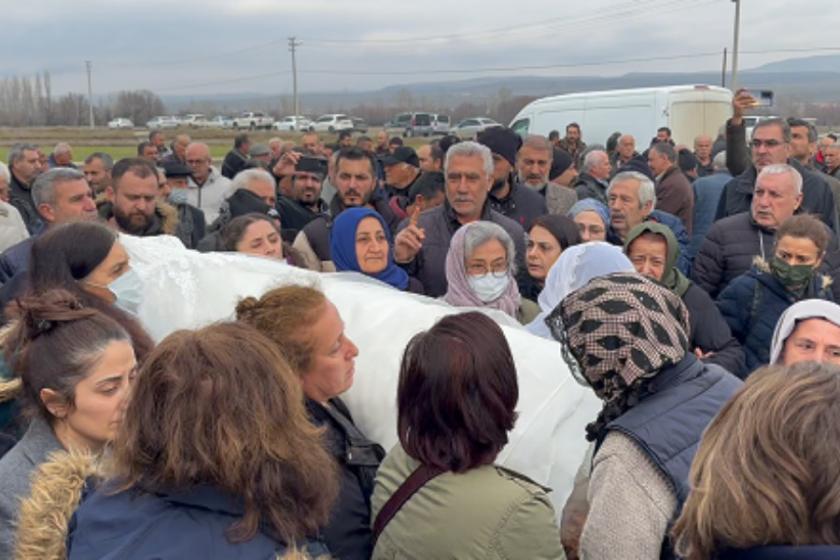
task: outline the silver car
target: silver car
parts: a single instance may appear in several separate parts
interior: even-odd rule
[[[451,133],[462,139],[474,139],[478,133],[489,128],[497,127],[501,127],[502,125],[492,119],[484,117],[477,117],[463,120],[449,130]]]

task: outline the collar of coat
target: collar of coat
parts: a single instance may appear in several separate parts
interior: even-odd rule
[[[815,273],[813,278],[817,280],[816,285],[817,289],[821,291],[829,291],[834,282],[830,275],[822,273],[817,270]],[[760,256],[755,256],[752,263],[755,270],[761,273],[772,275],[769,263],[767,260]]]
[[[152,222],[143,235],[148,236],[164,234],[169,235],[176,235],[177,230],[179,223],[179,218],[177,209],[165,202],[157,200]],[[99,214],[103,219],[108,220],[113,216],[113,204],[107,197],[105,193],[102,193],[96,197],[96,203]]]

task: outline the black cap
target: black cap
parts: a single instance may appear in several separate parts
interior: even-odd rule
[[[553,147],[553,157],[551,167],[549,173],[549,180],[554,180],[565,172],[572,164],[572,158],[570,154],[564,150],[556,147]]]
[[[387,167],[399,163],[406,163],[415,167],[419,167],[419,159],[414,149],[408,146],[398,146],[392,154],[385,155],[382,159],[383,166]]]
[[[515,166],[517,154],[522,145],[522,138],[511,129],[504,127],[493,127],[480,132],[477,137],[477,142],[489,148],[493,153],[498,155],[507,160],[511,166]]]
[[[192,175],[191,169],[184,164],[176,161],[165,162],[163,166],[166,178],[188,177]]]

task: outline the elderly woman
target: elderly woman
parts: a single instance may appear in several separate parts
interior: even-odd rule
[[[129,335],[115,320],[92,308],[84,308],[73,295],[65,291],[50,291],[35,297],[18,300],[11,309],[15,322],[4,343],[5,360],[20,377],[22,388],[20,400],[30,420],[25,436],[0,460],[0,558],[14,558],[15,542],[14,533],[21,500],[29,495],[31,474],[54,453],[62,450],[98,453],[112,440],[122,420],[130,383],[135,373],[135,355]]]
[[[760,370],[750,377],[741,391],[727,403],[706,430],[691,468],[691,492],[674,529],[678,553],[687,560],[832,560],[840,558],[840,488],[837,475],[837,458],[840,454],[840,370],[836,365],[807,362],[788,367],[774,366]]]
[[[477,221],[463,226],[453,235],[447,256],[445,266],[448,289],[442,299],[451,305],[458,307],[479,307],[500,310],[524,324],[532,320],[540,310],[534,302],[521,297],[515,276],[516,262],[515,247],[511,238],[501,226],[488,221]]]
[[[588,198],[577,202],[568,212],[568,216],[574,221],[578,228],[583,242],[596,241],[606,241],[610,222],[608,208],[602,203],[592,198]]]
[[[478,312],[445,317],[429,330],[414,337],[405,350],[400,370],[397,396],[399,444],[388,454],[377,474],[373,499],[374,539],[373,559],[414,558],[502,559],[506,558],[557,559],[564,558],[552,510],[545,489],[516,473],[493,465],[515,424],[518,389],[516,369],[504,333],[495,322]]]
[[[840,306],[831,302],[811,299],[798,302],[787,309],[781,316],[774,331],[770,353],[770,363],[788,365],[805,361],[840,364]]]
[[[82,502],[75,514],[68,537],[68,559],[110,558],[135,559],[224,558],[261,559],[281,557],[292,546],[305,546],[313,555],[327,552],[317,539],[318,529],[327,521],[336,491],[335,468],[322,444],[319,431],[306,419],[301,389],[283,356],[272,342],[256,330],[241,323],[220,323],[195,331],[179,331],[169,336],[154,350],[137,376],[118,436],[114,440],[112,464],[105,480]]]
[[[708,293],[688,279],[676,266],[680,249],[676,238],[670,228],[655,222],[644,222],[629,231],[624,247],[627,255],[638,273],[659,282],[680,297],[689,311],[690,325],[689,337],[691,350],[704,361],[717,364],[737,376],[742,377],[746,376],[744,352],[737,340],[733,337],[728,325],[721,315]]]
[[[419,281],[410,277],[403,269],[394,263],[392,251],[392,240],[390,231],[381,215],[374,210],[365,207],[347,208],[340,213],[333,222],[330,234],[330,244],[332,260],[337,271],[353,271],[375,278],[399,290],[422,294],[424,289]]]
[[[527,271],[533,282],[534,289],[530,295],[536,299],[544,285],[549,271],[564,250],[582,242],[576,224],[568,217],[557,215],[544,215],[535,219],[528,235],[526,257]]]
[[[829,230],[817,219],[808,215],[796,215],[785,221],[776,232],[776,242],[772,260],[768,263],[758,258],[752,270],[734,279],[718,296],[717,305],[734,335],[744,347],[748,373],[770,362],[770,348],[773,331],[783,312],[794,303],[806,299],[819,299],[833,301],[830,277],[819,272],[829,241]]]
[[[372,547],[370,527],[370,501],[375,473],[384,453],[381,447],[369,441],[355,425],[349,411],[340,396],[352,387],[355,371],[355,359],[359,350],[344,333],[344,324],[334,304],[319,291],[309,287],[289,286],[270,290],[259,299],[245,298],[238,305],[236,311],[238,320],[253,326],[270,338],[286,358],[299,380],[306,398],[306,407],[312,421],[326,430],[326,446],[340,468],[340,493],[329,522],[324,529],[324,537],[332,554],[339,558],[369,558]]]
[[[283,241],[275,219],[265,214],[257,213],[250,213],[232,219],[221,231],[223,250],[274,259],[282,261],[292,266],[305,267],[304,258],[288,243]]]
[[[586,285],[591,279],[616,272],[629,272],[634,270],[633,265],[619,248],[605,242],[591,242],[571,247],[562,253],[550,270],[543,289],[538,298],[540,312],[536,319],[527,325],[526,330],[541,337],[552,339],[552,335],[545,321],[548,316],[568,294]]]
[[[681,300],[666,288],[636,273],[616,273],[590,281],[587,285],[566,297],[547,320],[554,337],[562,344],[562,354],[575,375],[590,386],[604,404],[596,420],[587,427],[587,439],[596,443],[588,494],[589,510],[581,537],[581,558],[603,560],[637,558],[658,558],[672,549],[667,539],[668,526],[689,492],[688,468],[706,425],[741,384],[740,380],[714,364],[704,364],[688,351],[689,314]]]

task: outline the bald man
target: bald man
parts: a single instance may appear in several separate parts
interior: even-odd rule
[[[222,203],[229,193],[231,184],[231,180],[221,175],[219,171],[212,166],[212,160],[209,148],[207,144],[195,142],[188,145],[185,150],[186,163],[192,174],[188,181],[188,196],[187,201],[194,206],[204,211],[206,222],[211,224],[218,216]]]
[[[701,134],[694,139],[694,154],[697,161],[696,171],[698,177],[704,177],[715,173],[713,162],[712,153],[713,140],[710,135]]]

